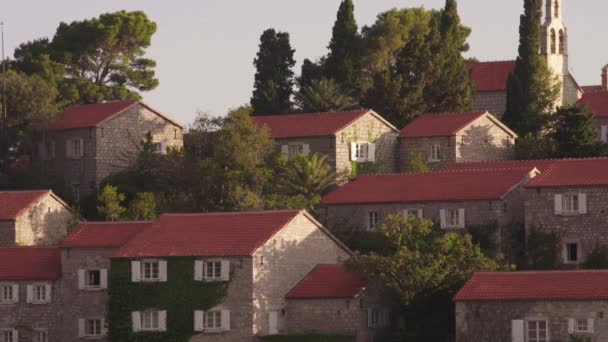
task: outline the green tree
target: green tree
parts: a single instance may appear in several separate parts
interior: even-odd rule
[[[604,246],[599,246],[594,248],[585,261],[583,265],[584,269],[595,269],[593,270],[602,269],[608,269],[608,247]]]
[[[379,232],[386,238],[387,245],[384,249],[384,253],[380,254],[373,252],[363,255],[358,255],[347,261],[347,265],[352,269],[365,275],[372,279],[380,281],[388,287],[398,293],[403,305],[408,306],[419,300],[431,297],[437,293],[445,291],[455,293],[475,271],[491,271],[503,268],[496,261],[484,255],[479,246],[473,243],[470,235],[457,232],[444,232],[430,221],[417,219],[412,217],[406,219],[399,215],[392,215],[387,218],[386,223],[379,228]]]
[[[273,29],[267,29],[261,36],[259,48],[257,56],[254,60],[254,65],[256,69],[253,94],[251,100],[251,105],[253,109],[253,115],[271,115],[288,113],[292,111],[291,97],[293,93],[294,79],[294,75],[293,68],[295,64],[294,56],[295,50],[291,47],[289,34],[284,32],[277,32]]]
[[[295,94],[294,101],[297,107],[304,112],[319,112],[340,111],[352,109],[359,107],[357,101],[351,97],[344,94],[340,89],[338,84],[332,79],[323,78],[316,80],[312,80],[310,85],[303,87]]]
[[[519,31],[520,36],[519,51],[514,72],[510,74],[507,83],[507,108],[502,120],[521,136],[531,133],[536,134],[540,133],[546,123],[550,118],[550,114],[559,95],[559,84],[548,68],[546,59],[540,54],[542,30],[541,21],[543,0],[524,0],[524,13],[521,17]]]
[[[412,173],[424,173],[432,171],[426,162],[424,154],[419,152],[412,152],[408,154],[407,166],[406,171]]]
[[[41,39],[23,44],[15,51],[14,67],[27,73],[39,75],[50,81],[55,82],[60,92],[60,99],[66,103],[93,103],[105,100],[139,99],[139,92],[155,89],[159,83],[155,76],[155,61],[144,57],[146,50],[150,45],[152,36],[156,30],[156,24],[148,19],[145,13],[138,11],[131,12],[119,11],[120,12],[102,14],[97,18],[60,24],[52,40]]]
[[[97,199],[99,206],[97,207],[98,213],[101,216],[107,221],[116,221],[120,219],[126,210],[121,204],[125,199],[125,195],[118,192],[118,188],[114,186],[107,184],[98,195]]]
[[[532,227],[526,242],[526,249],[528,258],[529,268],[541,270],[546,270],[557,269],[559,265],[559,250],[560,236],[553,233],[544,231],[541,227]]]
[[[528,134],[517,139],[514,146],[515,159],[520,160],[534,160],[551,158],[555,153],[556,148],[555,141],[551,136],[529,133]]]
[[[146,192],[148,193],[138,193],[135,198],[130,203],[127,212],[127,217],[131,220],[139,220],[152,221],[157,218],[156,205],[156,201],[153,193]]]
[[[324,70],[325,58],[321,58],[316,62],[314,62],[309,59],[304,59],[301,68],[301,73],[297,80],[298,85],[301,89],[311,85],[313,81],[322,79],[324,76]]]
[[[608,150],[606,144],[599,141],[597,132],[595,128],[594,117],[583,104],[558,108],[556,115],[555,129],[552,136],[556,146],[554,158],[575,158],[596,157],[605,155]]]
[[[358,65],[359,59],[360,37],[354,13],[354,5],[352,0],[343,0],[340,4],[335,23],[333,27],[332,38],[328,46],[329,52],[325,64],[325,76],[330,79],[334,79],[337,83],[342,85],[349,84],[357,84],[356,79],[360,73]]]

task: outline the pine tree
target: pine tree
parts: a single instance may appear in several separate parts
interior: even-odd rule
[[[357,67],[360,42],[360,38],[356,21],[354,15],[354,5],[352,0],[343,0],[340,5],[335,23],[333,27],[333,31],[332,38],[328,46],[329,52],[325,65],[325,77],[336,80],[339,84],[354,83],[358,73]]]
[[[519,55],[516,62],[515,71],[509,76],[507,84],[507,108],[502,121],[521,135],[529,133],[535,134],[541,132],[549,119],[550,113],[559,95],[559,84],[552,75],[544,58],[540,53],[541,43],[541,32],[542,0],[524,0],[524,13],[520,19],[520,34]]]
[[[590,114],[586,106],[578,105],[559,108],[556,114],[556,119],[555,130],[552,135],[555,142],[556,149],[554,157],[559,158],[572,158],[595,157],[605,155],[607,145],[598,141],[598,134],[595,128],[594,120],[594,116]]]
[[[256,68],[253,94],[251,100],[251,105],[253,108],[253,115],[268,115],[288,113],[292,111],[291,97],[293,93],[294,79],[294,73],[292,69],[295,65],[294,54],[295,50],[291,47],[289,34],[284,32],[277,32],[273,29],[267,29],[261,36],[259,50],[253,64]]]

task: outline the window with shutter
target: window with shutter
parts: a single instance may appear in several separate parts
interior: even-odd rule
[[[367,214],[367,223],[366,227],[367,231],[371,231],[375,230],[378,224],[379,220],[377,211],[369,211]]]
[[[209,310],[211,311],[206,311],[204,315],[204,322],[203,329],[206,331],[221,331],[222,329],[222,311],[220,310]]]
[[[160,281],[160,264],[159,260],[145,260],[141,262],[141,280],[144,281],[152,282],[156,281]]]
[[[208,281],[222,281],[222,260],[205,260],[203,263],[203,280]]]
[[[441,159],[441,148],[439,144],[434,144],[430,146],[432,147],[431,148],[429,157],[429,161],[432,162],[439,162]]]
[[[549,337],[548,325],[546,320],[530,320],[526,322],[526,330],[527,342],[549,342],[548,335]]]
[[[161,330],[162,326],[161,321],[162,321],[161,316],[161,311],[157,310],[146,310],[141,312],[141,324],[140,326],[142,331],[154,331]]]
[[[0,304],[10,304],[14,303],[18,301],[18,285],[16,284],[0,284]]]
[[[85,319],[84,322],[84,337],[98,337],[102,336],[102,330],[103,332],[102,323],[102,319]]]

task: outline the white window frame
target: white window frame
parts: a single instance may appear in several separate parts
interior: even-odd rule
[[[222,281],[222,260],[216,259],[203,260],[203,280],[208,281]]]
[[[107,269],[97,268],[92,268],[88,269],[78,269],[78,288],[82,290],[92,290],[90,291],[98,290],[107,289]],[[99,285],[92,285],[89,280],[91,279],[91,272],[99,272]]]
[[[48,292],[51,290],[51,286],[49,284],[45,283],[34,283],[36,284],[27,285],[30,286],[31,295],[31,299],[30,303],[35,304],[46,304],[50,302],[51,294]],[[42,300],[39,295],[42,294],[40,293],[44,294],[44,298]],[[44,289],[42,291],[38,290],[40,289]]]
[[[141,261],[141,281],[144,282],[157,282],[161,281],[160,268],[160,260],[154,259],[147,259]],[[146,273],[146,269],[147,265],[150,265],[151,269],[150,270],[150,275],[149,277]],[[154,275],[154,267],[156,270],[156,277],[152,276]]]
[[[2,339],[1,342],[3,342],[7,340],[7,333],[9,338],[8,337],[9,342],[14,342],[18,341],[19,337],[18,336],[18,330],[8,328],[10,329],[0,329],[0,338]]]
[[[423,217],[423,209],[421,208],[408,208],[403,211],[403,215],[406,220],[409,216],[420,219],[424,218]]]
[[[563,214],[568,215],[572,215],[579,214],[579,194],[571,193],[567,193],[562,196],[562,210]]]
[[[220,307],[216,307],[206,311],[202,311],[198,310],[194,311],[194,331],[201,331],[207,333],[217,333],[230,330],[230,311],[223,309]]]
[[[46,329],[34,329],[34,342],[48,342],[48,330]]]
[[[588,333],[590,332],[589,328],[589,323],[588,319],[574,319],[574,332],[577,333]]]
[[[442,229],[461,229],[465,228],[466,221],[465,216],[465,208],[445,208],[440,210],[440,221]],[[458,224],[453,224],[454,213],[456,213],[458,220]]]
[[[379,215],[378,211],[372,210],[371,211],[367,211],[366,216],[366,230],[369,231],[375,231],[379,224]]]
[[[87,338],[97,338],[103,336],[104,330],[104,324],[103,319],[97,318],[87,318],[89,319],[84,319],[84,337]],[[90,333],[89,328],[91,328],[91,323],[92,325],[92,334]]]
[[[605,143],[608,143],[608,125],[601,125],[600,130],[600,140]]]
[[[18,284],[10,283],[0,283],[0,304],[13,304],[19,301],[19,286]],[[8,293],[10,293],[10,298],[4,296]]]
[[[563,242],[563,246],[562,255],[564,264],[577,264],[581,263],[581,256],[582,254],[580,241],[576,240],[567,240]],[[569,247],[571,245],[576,245],[576,260],[572,260]]]
[[[550,334],[549,327],[550,329],[549,323],[547,319],[526,319],[525,322],[525,330],[526,342],[550,342]],[[541,338],[540,333],[540,323],[544,323],[545,327],[545,334],[544,339],[539,339]],[[537,324],[535,329],[536,333],[535,336],[530,336],[531,332],[530,325],[532,323]]]
[[[351,160],[357,162],[375,162],[376,157],[375,156],[376,148],[375,143],[364,141],[366,142],[351,142]]]
[[[160,320],[161,312],[160,310],[145,310],[141,312],[141,331],[161,331],[161,324]]]
[[[100,289],[102,286],[102,270],[100,269],[88,269],[90,270],[85,270],[84,287],[87,289]],[[91,284],[90,280],[93,278],[93,272],[97,272],[98,276],[98,284]]]
[[[429,156],[429,162],[437,162],[441,161],[441,145],[439,144],[432,144]]]
[[[203,330],[206,331],[221,331],[222,329],[222,311],[220,310],[209,310],[211,311],[206,311],[204,315],[203,326]]]

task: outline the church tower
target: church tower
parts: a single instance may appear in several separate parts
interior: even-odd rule
[[[546,56],[548,65],[553,74],[557,76],[562,85],[559,99],[556,105],[562,105],[575,102],[579,99],[578,87],[569,72],[568,57],[568,41],[567,30],[564,24],[562,15],[563,11],[562,0],[546,0],[545,15],[545,21],[543,25],[543,32],[541,53]]]

